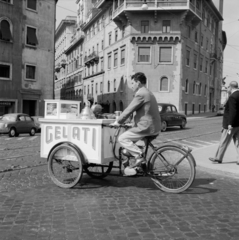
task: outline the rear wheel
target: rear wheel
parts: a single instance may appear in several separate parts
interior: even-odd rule
[[[194,163],[193,158],[189,152],[188,156],[184,157],[187,153],[183,150],[178,147],[174,146],[165,146],[158,149],[156,153],[153,154],[149,161],[149,170],[152,176],[152,179],[156,186],[163,191],[173,193],[179,193],[184,191],[190,187],[194,180],[196,172]]]
[[[9,132],[9,137],[14,137],[18,135],[15,128],[11,128]]]
[[[85,166],[84,169],[85,171],[90,177],[95,178],[102,179],[106,177],[111,171],[113,166],[113,162],[110,162],[109,165],[104,165],[90,164]]]
[[[31,135],[29,136],[34,136],[36,132],[36,130],[37,129],[33,128],[31,129],[29,134]]]
[[[165,132],[167,128],[167,124],[166,121],[163,121],[161,124],[161,131],[164,132]]]
[[[70,188],[75,186],[80,180],[82,176],[83,166],[82,168],[83,157],[76,150],[76,149],[69,145],[63,144],[54,148],[51,153],[48,159],[48,168],[49,174],[53,182],[58,186],[64,188]]]

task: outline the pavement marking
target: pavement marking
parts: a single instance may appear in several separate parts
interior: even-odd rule
[[[208,144],[211,145],[215,144],[213,142],[209,142],[195,139],[193,140],[195,141]]]
[[[201,147],[207,146],[199,143],[197,143],[185,140],[182,140],[182,141],[187,143],[188,144],[193,144],[199,146],[203,146]]]
[[[35,136],[28,139],[30,141],[35,139],[39,136]]]
[[[16,140],[21,140],[25,138],[23,137],[19,138]]]

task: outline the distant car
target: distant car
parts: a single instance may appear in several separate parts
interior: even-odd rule
[[[37,126],[37,132],[41,132],[41,125],[39,121],[39,118],[45,118],[42,116],[31,116],[31,117],[34,121]]]
[[[19,136],[19,134],[24,133],[28,133],[31,135],[29,136],[34,136],[38,129],[37,125],[35,123],[29,115],[21,113],[13,113],[9,114],[4,114],[0,120],[0,133],[7,134],[9,134],[9,137],[12,137]]]
[[[178,113],[177,109],[174,105],[165,103],[158,103],[158,108],[161,118],[161,130],[162,132],[166,131],[167,127],[172,126],[180,126],[181,130],[185,128],[187,123],[187,119],[186,115]]]
[[[217,112],[217,116],[220,116],[224,114],[224,107],[220,107],[218,111]]]

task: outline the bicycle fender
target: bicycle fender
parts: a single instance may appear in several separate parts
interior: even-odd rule
[[[50,155],[54,148],[58,147],[57,146],[65,144],[70,146],[74,148],[80,156],[83,162],[81,163],[84,165],[88,164],[87,163],[82,152],[79,147],[72,143],[67,141],[63,142],[58,143],[52,147],[48,155],[47,160],[48,161]]]

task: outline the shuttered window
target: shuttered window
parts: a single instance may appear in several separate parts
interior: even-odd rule
[[[168,91],[169,90],[168,87],[168,78],[166,77],[164,77],[160,79],[160,91]]]
[[[122,49],[121,52],[121,64],[122,66],[125,62],[125,49]]]
[[[27,0],[27,8],[34,10],[38,9],[37,8],[37,0]]]
[[[26,43],[29,45],[35,46],[39,43],[38,42],[36,35],[36,29],[31,27],[27,27],[27,36]]]
[[[164,33],[169,33],[171,30],[171,21],[169,20],[163,20],[162,24],[163,26],[163,30],[162,28],[163,32]]]
[[[172,47],[160,47],[159,56],[159,62],[172,62]]]
[[[30,79],[35,80],[35,77],[36,67],[31,65],[26,65],[26,79]]]
[[[0,24],[0,39],[6,41],[11,41],[12,39],[12,35],[10,29],[10,25],[8,21],[6,20],[2,20]]]
[[[150,47],[139,47],[138,50],[138,62],[150,62]]]
[[[149,21],[141,21],[141,33],[148,33],[149,31]]]

